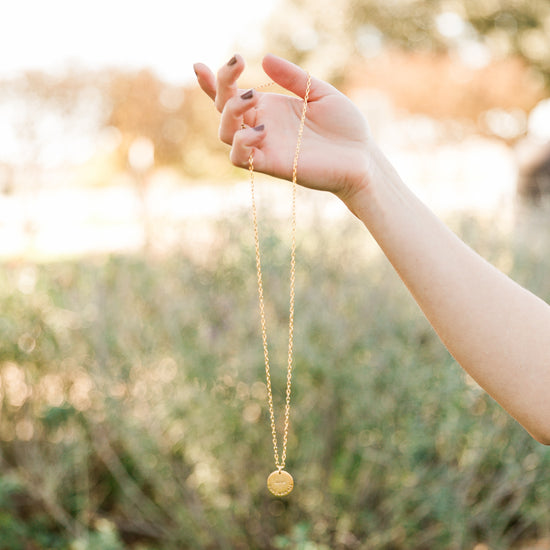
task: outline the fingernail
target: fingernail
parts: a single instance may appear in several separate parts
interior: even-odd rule
[[[237,59],[236,56],[233,56],[226,65],[231,66],[237,63]]]
[[[196,70],[196,65],[197,64],[193,65],[193,69],[196,76],[198,76],[197,69]]]
[[[246,100],[251,99],[253,96],[254,91],[255,90],[251,89],[241,95],[241,99]]]
[[[265,129],[265,125],[264,124],[260,124],[262,125],[259,125],[255,127],[254,126],[254,130],[260,132],[264,130]]]

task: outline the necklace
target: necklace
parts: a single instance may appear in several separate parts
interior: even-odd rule
[[[279,449],[274,410],[265,313],[260,247],[254,184],[254,156],[252,151],[249,157],[249,167],[256,261],[259,304],[263,349],[265,366],[267,397],[271,428],[274,457],[276,470],[269,475],[267,481],[267,486],[270,492],[276,496],[286,496],[292,491],[294,484],[292,476],[284,470],[286,461],[290,414],[290,405],[293,362],[294,312],[295,294],[296,240],[296,196],[298,163],[312,77],[308,74],[293,164],[292,177],[292,212],[289,309],[287,369],[286,386],[286,397],[284,411],[284,422],[281,455],[279,455]]]

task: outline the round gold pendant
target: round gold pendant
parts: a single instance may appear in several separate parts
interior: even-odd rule
[[[278,496],[285,496],[289,494],[293,489],[294,483],[292,476],[287,472],[283,470],[276,470],[270,474],[267,480],[267,486],[269,490],[273,495]]]

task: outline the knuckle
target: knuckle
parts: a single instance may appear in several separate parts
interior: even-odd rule
[[[230,115],[234,113],[237,105],[235,98],[236,97],[234,93],[229,93],[225,90],[220,90],[216,96],[215,104],[218,111],[222,113],[226,116],[226,113]]]
[[[225,108],[229,117],[236,118],[241,116],[243,111],[241,103],[243,103],[238,96],[233,96],[226,101]]]
[[[222,66],[217,72],[217,77],[218,83],[223,84],[227,83],[228,80],[230,75],[229,67],[227,66]]]
[[[227,106],[228,101],[228,97],[223,93],[222,92],[218,92],[216,96],[215,103],[215,105],[217,109],[220,113],[223,113]]]
[[[218,70],[217,79],[218,85],[226,87],[231,87],[235,86],[235,77],[234,72],[231,67],[225,66]]]
[[[247,163],[243,149],[240,147],[235,147],[235,146],[231,149],[230,156],[230,160],[232,164],[238,167],[245,167]]]
[[[219,139],[224,143],[228,145],[232,145],[233,143],[234,134],[229,132],[223,128],[220,128],[219,133]]]

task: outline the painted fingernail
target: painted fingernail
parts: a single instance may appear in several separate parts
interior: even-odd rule
[[[254,128],[255,131],[260,132],[264,130],[265,129],[265,125],[264,124],[260,124],[262,125],[259,125],[255,127]]]
[[[236,56],[233,56],[226,65],[231,66],[237,63],[237,59]]]
[[[250,99],[253,97],[254,91],[255,90],[251,89],[241,95],[241,99],[246,100]]]

